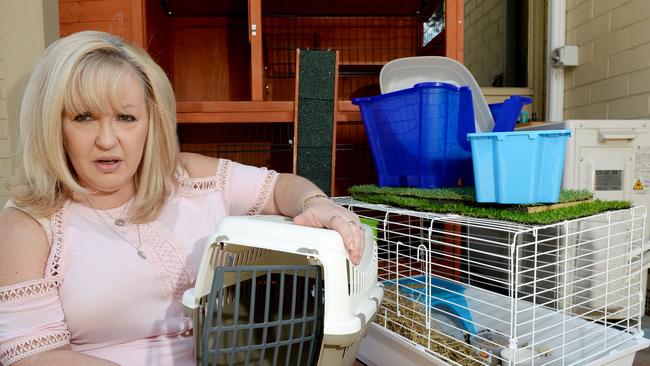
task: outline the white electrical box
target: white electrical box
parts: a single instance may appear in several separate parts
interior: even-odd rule
[[[566,45],[561,47],[553,49],[551,56],[551,63],[552,67],[556,68],[560,68],[573,67],[578,66],[579,52],[578,47],[574,45]]]
[[[555,122],[519,129],[528,130],[571,129],[572,133],[567,143],[566,154],[562,183],[562,189],[586,189],[594,192],[594,197],[607,200],[630,200],[636,206],[650,207],[650,121],[638,120],[568,120],[560,122]],[[650,231],[646,226],[645,236],[647,240]]]

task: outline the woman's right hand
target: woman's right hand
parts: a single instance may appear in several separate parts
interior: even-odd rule
[[[362,256],[365,243],[365,237],[363,227],[358,216],[353,212],[335,203],[325,196],[311,201],[304,207],[303,212],[293,218],[294,223],[305,226],[326,228],[338,231],[342,238],[350,259],[353,264],[359,264]]]

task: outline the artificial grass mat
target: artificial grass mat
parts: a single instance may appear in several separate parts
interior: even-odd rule
[[[383,204],[420,211],[457,214],[470,217],[496,219],[531,225],[545,225],[592,215],[611,210],[625,209],[631,207],[631,201],[613,201],[591,200],[594,194],[585,190],[561,190],[559,203],[573,203],[569,206],[559,205],[540,212],[525,212],[520,209],[532,205],[509,205],[476,203],[474,189],[470,187],[454,188],[425,189],[401,187],[378,187],[374,185],[357,185],[349,188],[349,192],[354,199],[376,204]]]

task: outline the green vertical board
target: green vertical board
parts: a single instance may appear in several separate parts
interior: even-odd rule
[[[336,51],[306,50],[300,50],[300,64],[298,94],[297,151],[297,173],[313,182],[326,193],[331,194],[332,160],[332,146],[333,142],[335,97],[334,93],[336,58]]]

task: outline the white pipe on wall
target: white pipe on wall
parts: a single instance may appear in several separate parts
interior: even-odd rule
[[[557,48],[565,45],[566,17],[566,0],[548,0],[548,42],[546,56],[547,80],[546,121],[560,121],[564,119],[564,68],[553,68],[551,59],[552,51]]]

